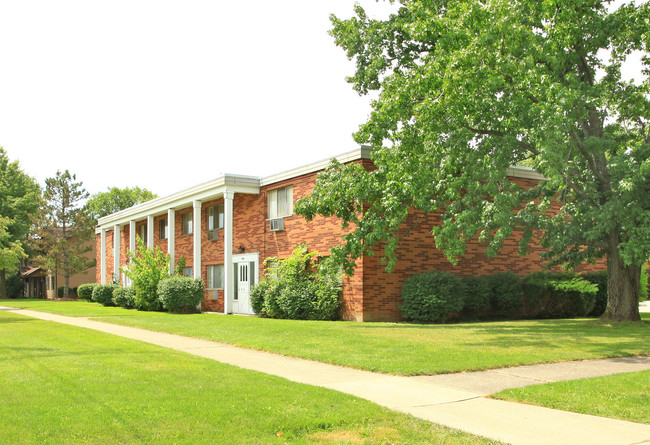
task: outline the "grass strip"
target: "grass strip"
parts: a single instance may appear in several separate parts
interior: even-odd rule
[[[384,373],[407,375],[422,375],[480,370],[529,364],[650,354],[650,343],[645,340],[650,337],[650,314],[642,314],[643,323],[603,323],[595,319],[532,320],[432,325],[401,323],[367,323],[278,320],[253,317],[206,314],[185,315],[136,311],[117,308],[104,308],[96,303],[13,300],[3,300],[0,304],[74,316],[93,316],[102,321],[205,339],[297,357]]]
[[[625,373],[602,377],[559,382],[508,390],[492,395],[493,398],[530,404],[579,413],[612,418],[646,424],[650,424],[650,370],[632,373]]]
[[[330,390],[300,384],[131,340],[86,329],[33,319],[13,313],[0,311],[0,401],[0,442],[16,444],[108,444],[127,443],[186,444],[209,443],[231,444],[304,443],[432,443],[455,444],[494,443],[487,440],[391,411],[364,400]]]

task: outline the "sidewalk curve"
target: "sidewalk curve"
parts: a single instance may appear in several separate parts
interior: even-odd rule
[[[650,426],[641,424],[491,399],[481,397],[491,391],[493,387],[477,385],[481,378],[492,373],[490,379],[496,381],[501,377],[496,372],[514,372],[519,387],[524,379],[533,384],[547,382],[538,376],[543,375],[550,379],[558,372],[570,378],[582,378],[576,370],[582,368],[596,369],[601,375],[650,369],[650,357],[572,362],[549,365],[535,365],[539,369],[529,366],[489,371],[482,373],[464,373],[445,376],[404,377],[381,374],[237,347],[210,341],[101,322],[87,319],[13,308],[0,307],[0,310],[14,311],[22,315],[96,330],[169,348],[240,367],[278,376],[297,382],[329,388],[369,400],[383,406],[433,422],[512,444],[650,444]],[[456,381],[450,380],[448,376],[456,376]],[[604,373],[606,368],[614,371]]]

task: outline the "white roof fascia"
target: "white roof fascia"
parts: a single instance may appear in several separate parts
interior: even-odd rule
[[[215,198],[222,195],[226,189],[236,193],[259,194],[260,178],[240,175],[226,174],[211,181],[197,185],[165,197],[157,198],[115,213],[99,219],[98,223],[100,227],[112,228],[113,225],[125,224],[132,220],[136,221],[144,219],[149,216],[155,216],[166,213],[169,208],[180,208],[192,205],[192,201],[203,201]]]
[[[286,180],[323,170],[329,167],[332,159],[336,159],[339,163],[346,163],[362,159],[370,159],[370,155],[373,150],[368,146],[361,146],[361,147],[352,151],[348,152],[297,168],[263,178],[261,180],[260,185],[265,186]]]
[[[546,178],[531,167],[521,166],[511,166],[507,171],[507,176],[515,177],[519,178],[528,179],[541,180],[545,180]]]

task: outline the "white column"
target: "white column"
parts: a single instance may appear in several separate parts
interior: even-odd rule
[[[168,209],[168,251],[171,260],[170,265],[170,274],[174,274],[175,264],[175,209]]]
[[[132,221],[129,221],[129,250],[133,252],[134,251],[136,250],[136,224],[134,220],[130,220]]]
[[[114,225],[113,232],[113,257],[114,261],[113,274],[114,281],[121,282],[121,276],[120,272],[121,260],[120,256],[121,252],[121,227],[118,225]]]
[[[224,191],[224,314],[232,313],[231,305],[234,294],[234,266],[232,261],[233,243],[233,208],[234,192]]]
[[[101,228],[100,237],[100,284],[106,284],[106,230]]]
[[[193,278],[201,278],[201,207],[202,203],[199,201],[194,201],[193,204]]]
[[[147,217],[147,247],[153,249],[154,247],[154,217],[150,215],[150,216]]]

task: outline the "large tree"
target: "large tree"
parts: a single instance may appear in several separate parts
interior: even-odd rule
[[[96,220],[100,218],[119,211],[150,200],[157,197],[154,193],[139,187],[128,188],[121,189],[117,187],[112,187],[107,191],[94,194],[89,198],[86,205],[91,216]]]
[[[10,162],[4,149],[0,146],[0,217],[2,217],[2,234],[0,238],[0,250],[2,254],[0,261],[0,298],[6,298],[6,272],[16,270],[19,261],[23,256],[23,245],[27,239],[40,206],[40,188],[36,181],[22,171],[17,161]]]
[[[356,73],[348,79],[361,95],[378,89],[371,116],[355,136],[358,142],[372,144],[376,170],[368,172],[356,165],[336,165],[320,176],[312,197],[299,203],[296,210],[311,219],[315,214],[336,215],[357,226],[344,245],[334,251],[334,257],[348,262],[384,242],[389,264],[394,260],[398,230],[412,208],[427,212],[441,212],[441,224],[433,229],[436,243],[452,261],[464,253],[467,241],[477,238],[486,244],[486,253],[492,256],[515,230],[523,234],[519,252],[524,253],[536,227],[540,229],[549,264],[573,267],[606,256],[609,274],[608,305],[603,317],[609,320],[640,320],[637,301],[641,266],[650,256],[650,83],[645,76],[635,82],[622,79],[621,66],[631,54],[642,54],[644,68],[649,68],[650,5],[627,4],[614,8],[603,0],[399,0],[399,10],[386,20],[371,20],[359,5],[355,17],[343,21],[332,16],[334,39],[356,63]],[[508,167],[527,162],[547,179],[528,191],[507,180]],[[548,212],[551,205],[559,205],[559,213]]]
[[[92,250],[95,223],[82,204],[89,197],[81,181],[77,182],[75,175],[66,170],[65,172],[57,171],[55,177],[46,179],[46,189],[44,194],[45,204],[41,222],[38,229],[39,247],[43,253],[38,261],[54,273],[62,273],[64,277],[63,295],[66,299],[69,294],[70,277],[91,267],[95,264],[95,260],[83,255]]]

